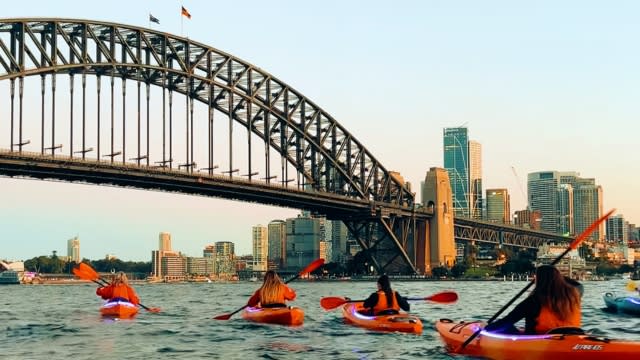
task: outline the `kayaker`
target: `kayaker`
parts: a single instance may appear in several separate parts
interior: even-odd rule
[[[524,334],[543,334],[554,328],[579,328],[581,324],[581,301],[582,285],[574,280],[563,277],[554,266],[542,265],[536,269],[535,282],[535,288],[531,294],[519,304],[506,316],[486,326],[485,330],[509,334],[521,334],[514,325],[524,317],[525,321]]]
[[[135,305],[139,305],[139,298],[136,293],[134,289],[129,285],[127,277],[125,273],[120,271],[121,272],[116,273],[112,281],[108,286],[100,287],[96,290],[96,294],[106,300],[112,301],[121,300],[127,301]]]
[[[288,306],[284,302],[294,300],[296,296],[295,291],[287,286],[280,278],[275,271],[270,270],[265,273],[263,284],[252,296],[248,301],[246,305],[253,307],[259,306],[265,308],[284,307]]]
[[[401,309],[406,311],[410,311],[410,306],[406,299],[398,294],[398,293],[391,288],[389,277],[387,275],[383,275],[378,278],[377,283],[378,291],[370,295],[363,303],[363,307],[367,309],[371,315],[385,315],[398,314]]]

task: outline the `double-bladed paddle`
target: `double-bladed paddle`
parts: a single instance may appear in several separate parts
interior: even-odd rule
[[[296,279],[305,274],[312,272],[324,264],[324,259],[317,259],[309,264],[301,271],[295,276],[291,278],[284,282],[286,284]],[[244,306],[232,312],[232,313],[215,316],[213,319],[218,320],[228,320],[235,314],[249,306],[244,304]]]
[[[406,299],[410,301],[428,301],[445,304],[450,303],[457,301],[458,297],[457,293],[450,291],[445,291],[430,296],[424,297],[411,297]],[[332,310],[338,307],[347,303],[362,302],[366,300],[352,300],[347,298],[341,297],[325,297],[320,300],[321,307],[326,310]]]
[[[568,248],[550,263],[551,266],[556,265],[566,254],[575,249],[599,227],[616,209],[612,209],[594,222],[573,241]],[[517,294],[495,314],[489,319],[487,323],[491,323],[518,298],[535,283],[535,278],[534,278]],[[461,351],[474,339],[479,335],[482,329],[479,329],[470,336],[467,339],[455,352],[457,353]]]
[[[100,285],[100,286],[104,286],[109,285],[109,282],[103,278],[89,265],[85,263],[80,263],[78,268],[73,268],[73,273],[81,279],[86,280],[92,281]],[[143,308],[149,312],[153,312],[156,313],[161,311],[159,307],[154,307],[150,308],[140,303],[138,305]]]

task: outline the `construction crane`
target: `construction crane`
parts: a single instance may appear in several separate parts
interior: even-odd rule
[[[519,188],[524,200],[527,209],[529,209],[528,200],[525,192],[520,179],[518,175],[514,166],[512,164],[511,168],[513,173],[515,177]]]

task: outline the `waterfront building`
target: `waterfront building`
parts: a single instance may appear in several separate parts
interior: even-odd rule
[[[510,197],[507,189],[502,188],[498,189],[486,189],[486,220],[492,222],[507,224],[510,223]]]
[[[218,279],[229,280],[236,276],[236,259],[234,249],[234,243],[226,241],[220,241],[215,243],[216,254],[215,267],[215,271]]]
[[[338,220],[327,220],[331,225],[330,234],[331,232],[332,254],[332,261],[339,263],[346,263],[349,256],[349,249],[347,243],[349,234],[348,229],[342,221]]]
[[[320,242],[323,238],[320,231],[320,221],[310,216],[309,212],[304,212],[296,218],[290,218],[286,220],[286,268],[290,270],[297,270],[302,268],[307,264],[320,257]]]
[[[202,275],[206,276],[210,275],[214,273],[214,258],[210,257],[186,257],[186,273],[191,276],[196,275]]]
[[[540,225],[542,216],[540,210],[532,210],[526,209],[524,210],[519,210],[514,213],[514,223],[515,225],[536,230],[540,230]]]
[[[163,255],[161,259],[161,278],[166,282],[182,281],[186,280],[186,274],[187,270],[186,265],[186,258],[179,253],[166,251]]]
[[[262,225],[257,225],[252,227],[253,261],[252,267],[253,271],[267,271],[268,253],[268,234],[267,227]]]
[[[160,232],[159,237],[159,250],[162,251],[171,251],[171,237],[170,233],[166,232]]]
[[[541,215],[541,229],[550,232],[557,233],[559,221],[558,201],[560,180],[559,172],[553,171],[546,171],[542,172],[529,173],[527,185],[528,201],[530,209],[535,211],[539,211]]]
[[[80,241],[78,236],[75,236],[67,241],[67,256],[70,262],[71,261],[77,263],[81,263],[80,250]]]
[[[608,218],[606,221],[606,238],[607,242],[616,244],[621,245],[628,245],[629,239],[629,225],[622,214],[618,214]]]
[[[275,268],[278,269],[284,268],[286,261],[286,223],[282,220],[272,220],[268,225],[268,255],[267,257],[269,262],[274,264]]]

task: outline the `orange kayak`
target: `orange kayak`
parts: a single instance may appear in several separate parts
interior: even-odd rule
[[[124,318],[129,318],[135,316],[138,312],[138,307],[130,302],[119,300],[114,301],[110,301],[104,304],[100,309],[101,315],[104,316]]]
[[[371,330],[380,331],[396,332],[413,333],[418,334],[422,332],[423,325],[421,320],[417,317],[406,313],[392,315],[370,316],[359,312],[364,310],[362,302],[347,303],[343,307],[343,315],[346,322],[353,325]]]
[[[265,308],[255,307],[249,307],[245,308],[242,314],[242,317],[247,320],[260,323],[287,325],[295,326],[302,325],[304,321],[304,312],[301,308],[288,306],[290,307]]]
[[[449,352],[496,360],[519,359],[535,360],[544,359],[558,359],[569,360],[574,359],[585,360],[630,358],[631,354],[640,354],[640,342],[610,339],[594,335],[570,333],[566,333],[535,335],[509,335],[492,333],[484,330],[462,350],[458,348],[475,332],[483,328],[485,324],[481,322],[454,322],[448,319],[440,319],[436,324],[436,328]]]

